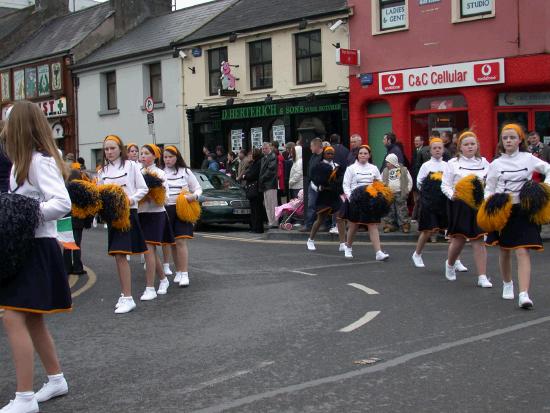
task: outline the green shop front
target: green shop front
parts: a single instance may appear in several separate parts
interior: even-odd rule
[[[221,145],[227,151],[237,152],[241,149],[249,150],[254,147],[260,147],[264,141],[279,141],[280,147],[289,142],[296,142],[305,131],[312,133],[322,138],[328,138],[331,134],[336,133],[342,136],[343,143],[349,145],[348,92],[332,94],[309,96],[303,98],[270,100],[260,102],[204,107],[199,106],[187,110],[187,116],[189,124],[191,159],[192,167],[199,168],[204,156],[202,150],[205,145],[213,152],[216,146]]]

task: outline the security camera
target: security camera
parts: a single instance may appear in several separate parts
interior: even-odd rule
[[[179,50],[178,54],[181,59],[185,59],[187,56],[187,55],[183,50]]]
[[[341,19],[339,19],[329,27],[329,30],[333,32],[334,32],[345,22]]]

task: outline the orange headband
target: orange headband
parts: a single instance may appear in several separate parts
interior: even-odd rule
[[[123,146],[121,139],[116,135],[109,135],[105,137],[104,142],[108,140],[111,140],[116,142],[119,146]]]
[[[325,148],[324,146],[323,152],[329,152],[327,151],[335,152],[335,149],[331,146],[326,146]]]
[[[126,146],[126,147],[128,151],[131,147],[135,146],[139,151],[139,146],[135,143],[128,143]]]
[[[366,144],[361,144],[363,145],[360,145],[359,149],[364,148],[368,150],[370,154],[371,150],[370,146]]]
[[[81,164],[77,162],[73,162],[71,165],[71,169],[80,170],[81,168]]]
[[[460,146],[462,142],[463,139],[470,137],[472,137],[476,139],[476,141],[478,140],[477,136],[474,132],[470,131],[464,131],[459,137],[457,141],[457,145],[460,149]]]
[[[441,138],[437,137],[432,137],[430,140],[430,145],[432,145],[434,143],[443,143],[443,140]]]
[[[151,151],[154,155],[155,159],[160,159],[161,155],[161,152],[158,146],[154,144],[145,144],[144,147],[145,147],[152,150]]]
[[[178,149],[174,146],[173,145],[169,145],[164,148],[165,150],[169,150],[176,153],[177,154],[179,153]]]
[[[518,135],[520,139],[520,141],[523,141],[525,138],[525,134],[523,130],[520,125],[513,123],[509,123],[511,124],[506,124],[503,126],[502,131],[506,130],[507,129],[511,129],[515,131]]]

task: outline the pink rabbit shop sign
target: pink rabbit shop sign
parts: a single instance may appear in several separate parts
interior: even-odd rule
[[[236,97],[239,93],[236,89],[236,82],[238,79],[231,73],[232,67],[238,67],[238,65],[230,65],[229,62],[222,61],[220,70],[221,70],[220,82],[221,88],[217,90],[220,96]]]

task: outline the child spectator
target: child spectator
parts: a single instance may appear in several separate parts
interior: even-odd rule
[[[382,182],[389,187],[394,195],[394,201],[391,206],[390,211],[387,216],[383,218],[384,226],[384,233],[396,231],[400,226],[404,233],[410,233],[410,219],[407,206],[407,199],[413,184],[412,178],[407,168],[398,162],[398,158],[396,154],[390,153],[385,157],[386,166],[382,174]]]

